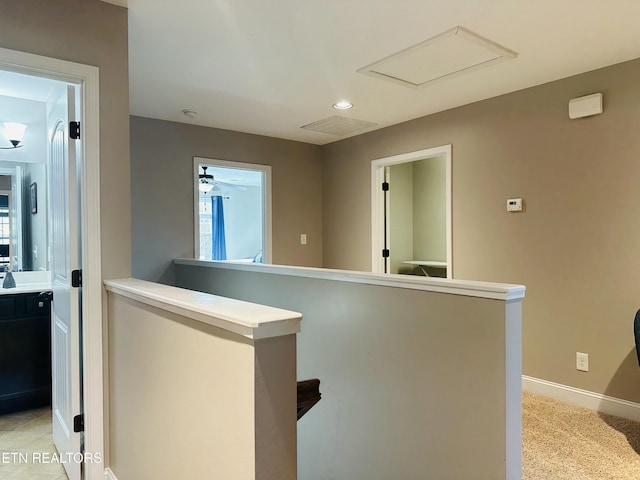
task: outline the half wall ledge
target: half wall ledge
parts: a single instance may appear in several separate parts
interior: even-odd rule
[[[299,333],[302,316],[300,313],[185,289],[132,278],[114,280],[108,280],[104,282],[106,290],[145,304],[152,306],[253,339],[261,339]]]
[[[397,287],[419,290],[509,301],[514,300],[521,300],[525,297],[526,287],[521,285],[430,277],[420,277],[407,275],[387,274],[307,267],[288,266],[268,264],[236,262],[230,261],[210,261],[180,258],[174,260],[174,264],[235,270],[322,279],[374,285]]]
[[[331,478],[472,478],[476,480],[519,480],[521,476],[521,355],[522,300],[526,291],[524,286],[493,283],[299,267],[176,259],[176,286],[302,312],[305,318],[302,330],[296,337],[298,378],[320,378],[323,384],[322,401],[311,415],[304,417],[298,426],[297,451],[299,479]]]
[[[301,313],[130,278],[106,281],[108,319],[109,465],[111,478],[129,479],[152,478],[213,478],[244,480],[295,480],[297,468],[296,334],[300,331]]]

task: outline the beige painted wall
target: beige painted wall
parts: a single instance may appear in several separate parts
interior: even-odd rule
[[[196,266],[176,265],[177,286],[302,312],[303,320],[297,342],[298,379],[319,378],[322,400],[298,422],[298,473],[301,480],[328,479],[520,479],[521,442],[520,347],[521,301],[509,303],[503,301],[344,281],[339,274],[333,279],[308,278],[300,269],[294,276],[232,269],[224,266]]]
[[[255,448],[256,480],[297,480],[297,404],[296,363],[297,340],[296,335],[267,338],[254,342],[255,394]]]
[[[129,277],[131,272],[131,201],[130,192],[128,58],[128,21],[126,9],[97,0],[0,0],[0,10],[6,13],[0,16],[0,47],[56,58],[99,67],[100,174],[101,202],[100,210],[102,261],[102,275],[103,279]],[[108,465],[108,450],[105,454],[105,465]],[[104,415],[108,417],[108,404]]]
[[[0,47],[96,66],[100,68],[100,131],[102,270],[103,278],[128,277],[131,270],[131,240],[130,189],[128,93],[128,33],[127,10],[98,0],[0,0],[0,10],[6,14],[0,15]]]
[[[131,121],[131,154],[133,237],[133,274],[137,278],[171,284],[174,277],[172,262],[174,258],[194,256],[193,209],[193,156],[223,160],[272,165],[273,263],[312,266],[322,266],[322,231],[321,222],[322,196],[320,151],[317,146],[261,136],[132,116]],[[300,245],[300,233],[307,233],[308,245]]]
[[[417,260],[446,261],[446,165],[444,157],[432,158],[389,166],[390,174],[389,209],[388,226],[390,230],[390,273],[423,274],[421,268],[403,265],[402,261]],[[442,269],[429,268],[429,276],[446,276],[446,271]]]
[[[447,258],[446,251],[446,160],[443,156],[412,162],[413,170],[413,203],[414,207],[413,218],[413,259],[442,261],[446,262]],[[444,269],[439,273],[445,273]]]
[[[109,293],[110,395],[110,467],[118,479],[183,478],[252,479],[255,467],[253,398],[254,394],[254,354],[251,342],[238,335],[126,299]]]
[[[374,159],[452,143],[453,185],[453,277],[524,284],[528,290],[523,312],[524,374],[640,403],[640,373],[633,349],[632,318],[640,304],[637,287],[640,283],[639,213],[640,146],[640,60],[635,60],[407,122],[323,147],[323,195],[324,267],[370,270],[370,162]],[[604,115],[570,121],[567,110],[569,99],[596,92],[604,92]],[[577,372],[574,365],[576,350],[590,354],[590,373]],[[526,206],[524,213],[507,214],[506,199],[523,196]]]

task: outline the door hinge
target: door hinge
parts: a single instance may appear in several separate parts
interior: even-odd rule
[[[72,273],[72,287],[76,287],[77,288],[82,287],[82,270],[73,270]]]
[[[70,122],[69,123],[69,134],[70,138],[75,140],[80,139],[81,135],[80,130],[81,125],[80,122],[72,121]]]
[[[82,414],[74,416],[73,421],[73,430],[75,433],[84,432],[84,414]]]
[[[389,191],[389,183],[387,182],[383,182],[382,185],[382,191]]]
[[[389,249],[383,249],[382,252],[382,257],[384,258],[388,258],[390,256],[390,252]]]

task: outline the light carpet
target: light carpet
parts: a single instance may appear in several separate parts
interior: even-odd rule
[[[533,394],[523,393],[523,480],[640,480],[640,423],[592,411]]]

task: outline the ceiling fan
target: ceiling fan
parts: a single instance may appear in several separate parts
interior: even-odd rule
[[[207,174],[207,166],[202,166],[202,173],[199,174],[199,190],[205,194],[211,192],[212,190],[217,191],[223,189],[220,187],[226,187],[238,189],[242,190],[246,190],[246,188],[240,185],[225,182],[217,181],[212,174]]]

